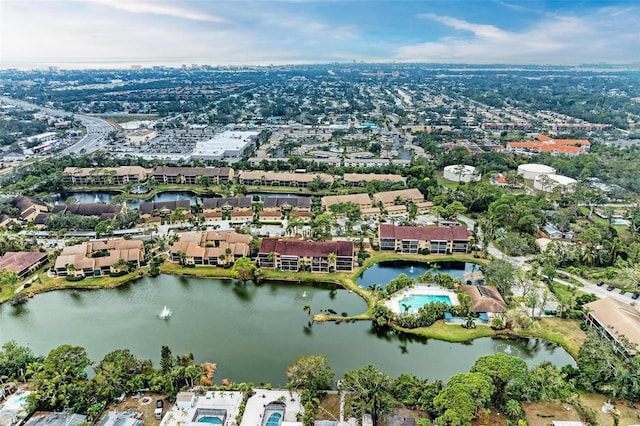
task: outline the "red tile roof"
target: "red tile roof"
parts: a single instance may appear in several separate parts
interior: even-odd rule
[[[468,240],[470,235],[468,230],[461,226],[442,227],[434,226],[422,227],[424,226],[398,226],[390,224],[379,224],[379,238],[393,238],[397,240],[423,240],[427,241],[436,240],[444,241],[461,240]]]
[[[259,252],[264,253],[274,252],[280,255],[291,255],[303,257],[310,257],[314,256],[325,257],[332,253],[338,256],[353,256],[354,250],[354,245],[352,241],[330,241],[322,242],[295,240],[272,238],[266,238],[262,240]]]

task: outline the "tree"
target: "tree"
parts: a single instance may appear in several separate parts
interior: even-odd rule
[[[42,363],[42,367],[33,376],[33,386],[34,392],[27,398],[41,409],[53,411],[70,410],[74,412],[86,412],[89,406],[96,402],[93,390],[86,378],[86,368],[90,365],[90,361],[84,348],[70,345],[61,345],[50,352]]]
[[[359,369],[346,372],[342,381],[340,390],[346,392],[344,398],[346,406],[351,415],[361,418],[364,413],[371,413],[374,426],[378,425],[378,420],[385,414],[391,412],[394,402],[390,392],[392,382],[388,375],[379,371],[372,365],[367,365]]]
[[[145,365],[151,367],[150,361],[145,362],[137,358],[127,349],[120,349],[108,353],[98,365],[95,369],[95,376],[93,380],[96,387],[97,395],[104,401],[110,401],[125,392],[132,392],[144,386],[144,380],[141,376],[144,371]]]
[[[2,345],[0,352],[0,376],[5,377],[10,380],[19,380],[24,381],[24,377],[28,366],[32,363],[41,360],[41,358],[35,356],[30,348],[18,345],[15,341],[8,341]]]
[[[478,372],[455,374],[444,389],[438,394],[434,400],[435,408],[442,414],[435,420],[439,424],[443,424],[466,425],[478,415],[478,410],[489,402],[495,390],[495,388],[490,377],[482,373]]]
[[[504,296],[508,295],[514,282],[514,276],[516,275],[517,271],[516,267],[506,260],[502,259],[494,259],[488,264],[482,267],[485,278],[488,284],[494,285],[500,292]]]
[[[475,362],[470,371],[473,373],[477,372],[484,374],[492,379],[495,387],[495,400],[499,403],[504,402],[504,392],[505,388],[510,381],[518,378],[527,373],[527,364],[522,358],[511,356],[500,352],[495,354],[481,357]]]
[[[336,267],[336,260],[337,258],[335,253],[331,252],[330,254],[329,252],[327,259],[328,259],[328,263],[329,271],[334,271]]]
[[[116,221],[111,219],[107,220],[101,221],[96,224],[94,230],[97,238],[108,237],[113,235],[113,231],[115,230],[116,226]]]
[[[239,279],[245,282],[254,277],[257,269],[256,265],[247,257],[242,257],[234,263],[232,269],[232,273],[234,277]]]
[[[161,357],[160,364],[161,370],[164,374],[168,374],[173,369],[175,365],[175,361],[172,355],[171,349],[167,346],[163,345],[161,349]]]
[[[290,383],[296,388],[309,390],[313,392],[332,388],[335,375],[330,366],[326,356],[322,355],[318,356],[301,356],[288,367],[285,374]]]

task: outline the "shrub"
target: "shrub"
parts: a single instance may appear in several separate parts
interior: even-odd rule
[[[83,275],[68,275],[64,278],[68,281],[71,282],[77,282],[82,280],[86,277]]]

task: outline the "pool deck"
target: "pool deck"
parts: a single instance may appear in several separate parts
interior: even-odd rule
[[[11,424],[16,419],[18,425],[27,415],[25,410],[28,404],[24,399],[31,391],[19,390],[17,392],[7,397],[4,401],[0,403],[0,424]]]
[[[265,407],[270,403],[277,402],[281,397],[286,406],[281,425],[294,423],[297,425],[302,425],[302,423],[297,422],[296,415],[304,411],[300,399],[300,394],[294,391],[290,393],[288,390],[277,390],[255,389],[255,394],[247,402],[242,421],[240,426],[258,426],[263,424],[265,412]]]
[[[191,422],[198,409],[222,409],[227,411],[225,424],[222,426],[236,426],[235,418],[239,412],[239,406],[242,401],[243,396],[241,392],[223,391],[208,391],[205,395],[197,397],[194,404],[188,409],[181,409],[175,404],[169,409],[161,421],[160,426],[181,426],[194,425],[203,426],[204,423]]]
[[[400,300],[408,296],[421,295],[444,296],[449,297],[452,305],[459,305],[459,301],[456,292],[436,285],[421,285],[419,284],[412,288],[402,290],[392,295],[392,296],[385,304],[391,311],[397,314],[401,314]]]

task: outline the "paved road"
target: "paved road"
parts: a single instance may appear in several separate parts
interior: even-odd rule
[[[62,155],[74,153],[78,154],[83,153],[89,153],[97,150],[106,144],[108,135],[115,128],[108,122],[99,118],[80,114],[76,114],[61,110],[58,110],[2,96],[0,96],[0,100],[6,103],[27,109],[35,109],[54,117],[67,118],[71,116],[75,119],[79,120],[86,129],[86,135],[79,141],[73,145],[61,151]]]

